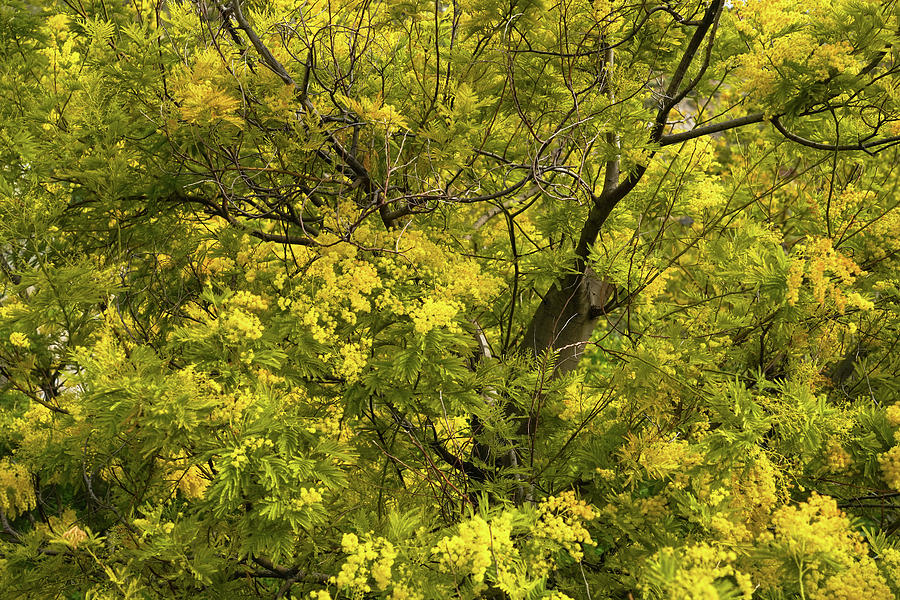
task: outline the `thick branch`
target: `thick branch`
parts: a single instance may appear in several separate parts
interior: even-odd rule
[[[756,113],[742,117],[736,118],[721,122],[701,126],[688,131],[661,136],[659,140],[659,146],[665,146],[675,144],[712,134],[764,121],[765,117],[764,113]]]
[[[330,580],[329,576],[323,573],[310,572],[297,568],[289,568],[274,564],[272,561],[264,557],[254,557],[250,560],[267,571],[266,573],[253,573],[248,575],[255,576],[277,578],[294,581],[314,583],[326,583]],[[240,576],[246,576],[248,573],[244,573]]]
[[[593,196],[588,216],[582,228],[575,250],[575,262],[572,271],[547,292],[532,319],[522,345],[536,357],[548,351],[558,352],[558,361],[554,370],[555,375],[576,368],[598,319],[614,291],[613,286],[596,278],[587,265],[587,259],[603,225],[617,204],[634,189],[646,171],[646,165],[639,165],[623,182],[615,184],[612,179],[618,179],[618,163],[607,164],[603,190],[599,196]],[[715,27],[725,0],[714,0],[707,9],[691,38],[683,56],[671,78],[655,120],[649,142],[656,143],[660,142],[671,109],[695,86],[706,69],[714,40]],[[692,63],[711,28],[714,32],[708,43],[706,56],[697,76],[682,89],[682,84]]]
[[[686,97],[688,93],[696,87],[709,67],[713,45],[714,43],[722,8],[721,2],[714,13],[707,12],[707,15],[712,14],[712,21],[711,30],[707,44],[702,64],[696,75],[682,91],[675,96],[669,99],[670,106],[674,107]],[[705,28],[706,19],[699,25],[700,29]]]
[[[578,263],[576,267],[579,271],[583,269],[583,265],[587,258],[591,248],[595,242],[602,226],[614,208],[627,194],[631,192],[638,183],[646,170],[646,166],[641,165],[619,185],[594,198],[587,218],[581,232],[575,251]]]
[[[790,140],[800,144],[814,149],[826,151],[865,151],[873,154],[884,149],[879,147],[900,143],[900,136],[894,136],[883,138],[879,138],[864,142],[860,142],[856,144],[832,144],[817,142],[800,136],[787,130],[781,122],[778,116],[774,116],[771,120],[774,127],[785,137]],[[869,150],[874,148],[879,148],[873,152]]]
[[[696,84],[699,79],[695,78],[690,85],[679,91],[685,76],[709,30],[717,22],[724,0],[714,0],[707,9],[703,19],[695,31],[689,42],[684,54],[671,79],[665,93],[665,97],[655,120],[655,128],[652,136],[655,142],[661,137],[670,111]],[[704,72],[707,66],[705,61],[698,76]],[[713,42],[712,38],[709,43],[711,48]]]
[[[614,148],[616,153],[606,164],[603,191],[604,193],[613,189],[619,184],[620,170],[620,141],[619,136],[615,131],[611,131],[606,134],[607,144]],[[613,86],[609,82],[610,77],[611,78],[615,60],[613,48],[606,46],[605,51],[606,86],[607,95],[610,105],[614,104],[616,100]]]
[[[37,392],[30,391],[17,384],[16,382],[12,382],[12,387],[27,396],[31,400],[54,412],[67,415],[72,414],[68,410],[53,404],[46,400],[41,399]]]

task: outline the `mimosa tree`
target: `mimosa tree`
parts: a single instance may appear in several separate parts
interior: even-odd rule
[[[0,598],[420,598],[719,598],[888,599],[900,596],[900,173],[900,5],[866,0],[701,2],[260,0],[5,0],[0,15]]]

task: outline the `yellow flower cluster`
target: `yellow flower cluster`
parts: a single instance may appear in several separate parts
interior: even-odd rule
[[[289,310],[320,344],[328,344],[338,338],[338,328],[340,324],[355,325],[359,314],[372,311],[372,296],[382,285],[378,272],[373,264],[357,257],[357,248],[347,244],[338,244],[322,250],[320,256],[315,256],[311,250],[307,250],[308,258],[315,259],[307,270],[305,281],[308,285],[305,289],[296,289],[291,297],[285,296],[278,298],[278,305],[283,310]],[[342,368],[354,372],[353,364],[357,361],[352,360]],[[282,286],[285,279],[278,274],[276,278],[276,286]],[[337,365],[339,372],[342,367]]]
[[[889,487],[896,490],[900,490],[900,429],[894,431],[893,437],[898,444],[878,456],[878,460],[882,471],[882,477]],[[900,404],[895,403],[889,406],[885,411],[885,418],[891,426],[896,427],[900,424]]]
[[[445,572],[450,572],[459,577],[470,575],[475,582],[483,582],[488,569],[494,563],[495,557],[499,560],[512,560],[517,554],[510,537],[512,530],[511,515],[506,513],[488,523],[480,515],[460,524],[458,534],[454,536],[444,536],[430,552],[438,557],[441,569]]]
[[[323,500],[322,489],[310,488],[302,487],[300,490],[300,500],[305,505],[320,503]]]
[[[2,303],[0,303],[0,318],[15,318],[18,313],[23,313],[27,306],[17,297],[12,298],[4,298]]]
[[[718,175],[704,175],[701,179],[693,184],[690,189],[692,197],[691,201],[691,205],[700,211],[722,205],[727,199]],[[715,149],[711,139],[706,139],[701,142],[698,141],[697,146],[704,145],[698,150],[709,155],[714,155]],[[703,168],[703,165],[698,163],[697,168]]]
[[[874,309],[874,302],[862,297],[860,293],[856,292],[852,292],[847,295],[848,304],[862,310],[870,310]]]
[[[324,498],[322,494],[325,488],[312,488],[302,487],[299,491],[299,498],[294,498],[289,501],[288,504],[289,509],[295,512],[299,512],[313,505],[320,504]]]
[[[659,296],[664,292],[669,281],[677,272],[676,268],[669,267],[661,270],[649,269],[644,276],[645,285],[637,299],[642,303],[651,307]]]
[[[662,518],[671,513],[668,495],[664,494],[655,495],[648,498],[637,498],[630,492],[625,491],[608,495],[608,501],[597,512],[604,525],[609,524],[617,529],[628,533],[640,531],[659,526],[658,519]]]
[[[774,91],[778,76],[778,68],[792,57],[792,48],[804,53],[810,53],[814,47],[814,41],[812,37],[806,34],[798,32],[794,34],[777,38],[767,45],[755,40],[751,51],[739,58],[740,72],[748,90],[758,97],[765,97]]]
[[[734,565],[738,557],[735,552],[713,547],[705,543],[676,549],[664,548],[655,554],[650,564],[666,565],[670,568],[661,568],[663,579],[657,583],[664,593],[664,597],[671,600],[719,600],[723,581],[733,580],[742,600],[750,600],[755,589],[748,575],[736,569]]]
[[[308,329],[316,341],[323,344],[327,343],[335,337],[335,332],[337,325],[336,319],[323,309],[312,307],[305,308],[299,302],[291,305],[292,314],[297,316],[302,324]]]
[[[687,472],[688,468],[699,463],[703,459],[700,455],[687,441],[678,439],[666,440],[647,440],[640,436],[629,435],[619,452],[624,462],[643,468],[649,477],[659,479],[672,476],[675,487],[684,487],[692,481]]]
[[[836,43],[829,43],[819,44],[813,51],[808,63],[814,74],[817,79],[824,79],[830,76],[832,70],[841,73],[850,69],[856,63],[853,54],[854,50],[851,44],[845,41],[840,41]]]
[[[324,410],[324,414],[317,418],[314,427],[318,432],[338,440],[343,434],[349,432],[342,432],[341,424],[343,417],[343,409],[333,405],[327,405]]]
[[[415,330],[420,333],[426,333],[436,328],[444,327],[451,331],[458,332],[460,329],[455,320],[460,308],[455,302],[431,298],[426,298],[423,302],[421,306],[410,314],[414,324]]]
[[[218,323],[220,330],[225,338],[230,342],[236,344],[250,340],[255,340],[262,337],[263,331],[262,323],[258,317],[239,308],[230,308],[218,317]]]
[[[845,470],[851,463],[851,457],[842,445],[836,440],[832,440],[827,444],[825,455],[826,464],[831,472],[838,473]]]
[[[809,77],[811,81],[826,79],[834,72],[840,73],[852,69],[855,62],[852,45],[844,41],[832,42],[823,42],[817,32],[822,30],[821,13],[815,6],[782,0],[748,0],[735,3],[735,10],[731,13],[738,31],[745,35],[751,51],[739,57],[740,73],[745,89],[764,98],[773,92],[779,79],[792,83],[791,76]]]
[[[67,433],[60,426],[60,420],[56,418],[53,413],[37,403],[33,403],[31,408],[23,414],[21,418],[16,419],[13,424],[13,428],[21,438],[22,447],[46,447],[55,436]],[[0,461],[0,468],[5,464]]]
[[[757,534],[769,525],[769,516],[778,501],[778,487],[776,483],[776,469],[766,455],[761,451],[749,457],[747,466],[736,468],[732,474],[729,498],[730,507],[739,513],[748,533]]]
[[[407,231],[396,243],[406,261],[415,266],[415,272],[433,285],[433,296],[438,299],[459,302],[465,300],[477,306],[482,305],[495,296],[501,288],[502,281],[492,275],[482,272],[480,265],[474,260],[467,260],[457,255],[448,255],[447,244],[437,243],[422,231]]]
[[[9,339],[10,343],[14,346],[25,349],[29,348],[30,344],[27,336],[20,332],[14,332],[10,334]]]
[[[900,445],[891,448],[886,452],[878,455],[878,461],[882,471],[882,477],[891,489],[900,490]]]
[[[367,356],[371,342],[371,340],[365,339],[357,343],[349,343],[341,346],[340,351],[341,360],[337,368],[338,373],[351,383],[357,380],[359,374],[365,366],[367,362]]]
[[[658,495],[645,498],[640,498],[635,500],[635,506],[642,516],[650,520],[661,519],[668,513],[668,499],[662,495]]]
[[[404,583],[395,583],[391,592],[391,595],[387,598],[390,600],[422,600],[423,596]]]
[[[854,531],[848,518],[838,507],[834,498],[819,495],[813,492],[808,500],[796,506],[786,505],[777,510],[772,517],[773,533],[765,532],[760,536],[760,541],[772,543],[778,550],[779,555],[792,557],[793,564],[828,565],[841,565],[847,568],[857,559],[866,555],[866,548],[861,535]],[[812,582],[817,576],[821,578],[821,570],[814,570],[809,572]]]
[[[36,507],[36,501],[30,475],[24,466],[12,462],[7,457],[0,461],[0,507],[8,516],[12,517]]]
[[[826,578],[823,585],[813,585],[809,595],[809,600],[895,600],[896,596],[889,587],[885,579],[879,572],[874,562],[866,556],[861,562],[854,564],[848,568]]]
[[[833,227],[839,227],[838,223],[844,227],[849,227],[862,211],[875,200],[871,191],[866,189],[862,189],[850,183],[839,194],[832,194],[829,217],[836,221]],[[810,206],[817,209],[821,219],[826,219],[827,202],[819,202],[815,196],[811,196],[809,200]]]
[[[58,34],[62,33],[67,29],[71,19],[67,15],[59,14],[55,14],[46,19],[46,25],[49,30]]]
[[[215,399],[217,407],[213,413],[212,419],[226,423],[233,423],[239,420],[245,410],[256,402],[257,398],[249,389],[242,389],[230,394],[224,394],[219,390],[208,392],[210,397]]]
[[[196,465],[192,465],[187,470],[180,472],[178,480],[178,488],[186,498],[193,499],[202,499],[209,485],[209,480],[204,477],[201,471]]]
[[[383,538],[376,538],[362,543],[354,533],[345,533],[342,538],[342,550],[349,555],[337,576],[331,578],[331,582],[342,588],[348,588],[354,591],[366,594],[373,590],[368,580],[374,579],[377,589],[383,591],[387,589],[391,582],[392,568],[398,553],[392,543]]]
[[[580,561],[583,556],[582,544],[595,545],[583,522],[594,520],[597,516],[593,508],[583,501],[577,498],[574,491],[565,491],[556,496],[552,496],[542,501],[538,507],[539,518],[535,528],[535,534],[552,540],[562,546],[576,561]]]
[[[890,425],[895,427],[900,426],[900,403],[896,403],[887,407],[885,414],[886,418]]]
[[[801,261],[792,261],[791,265],[789,269],[786,282],[787,286],[787,298],[788,304],[792,306],[796,305],[799,300],[800,291],[803,280],[805,264]]]
[[[246,450],[242,445],[233,449],[227,456],[230,460],[231,465],[237,470],[241,470],[244,466],[249,464],[249,458]]]
[[[878,560],[881,570],[885,575],[887,580],[892,584],[895,589],[900,589],[900,549],[892,548],[884,548],[879,552]]]
[[[230,453],[226,455],[233,468],[239,470],[250,463],[249,455],[262,448],[266,448],[270,449],[274,448],[274,443],[271,439],[254,436],[249,436],[243,441],[241,445],[234,448]]]
[[[264,298],[245,290],[239,290],[226,301],[229,306],[245,309],[250,311],[259,312],[266,310],[268,307],[268,301]]]
[[[255,371],[257,377],[257,381],[265,386],[270,388],[285,383],[285,378],[277,375],[262,367],[258,367]]]
[[[834,249],[830,238],[819,238],[810,241],[804,245],[798,245],[799,256],[793,259],[787,277],[787,299],[789,304],[794,305],[798,302],[804,274],[811,285],[813,298],[820,306],[824,306],[827,297],[831,297],[835,307],[842,313],[849,303],[861,308],[872,308],[872,304],[857,293],[846,295],[837,284],[848,286],[852,284],[857,276],[863,273],[859,266],[850,259]]]
[[[45,56],[49,62],[50,67],[61,73],[75,65],[81,60],[81,54],[75,50],[76,46],[76,39],[68,36],[67,32],[61,31],[59,33],[50,32],[55,38],[56,44],[52,46],[48,46],[40,50],[39,53]]]

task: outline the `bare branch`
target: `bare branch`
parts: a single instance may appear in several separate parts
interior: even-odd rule
[[[688,131],[681,132],[674,134],[663,135],[659,140],[659,146],[665,146],[683,142],[700,137],[744,126],[750,124],[759,123],[764,121],[765,117],[764,113],[755,113],[753,114],[717,123],[701,126]]]
[[[787,130],[781,122],[779,116],[773,116],[771,120],[774,127],[785,137],[790,140],[805,146],[819,150],[828,151],[864,151],[868,153],[873,154],[885,149],[891,145],[900,143],[900,136],[894,136],[874,139],[864,142],[860,142],[856,144],[831,144],[813,141],[798,135]],[[877,147],[877,150],[872,151],[870,150]]]

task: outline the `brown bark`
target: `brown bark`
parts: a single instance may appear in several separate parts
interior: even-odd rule
[[[549,352],[555,353],[554,375],[561,375],[577,367],[597,323],[614,292],[614,285],[597,277],[589,267],[585,267],[584,273],[567,275],[547,292],[532,319],[523,341],[523,349],[538,357]]]

